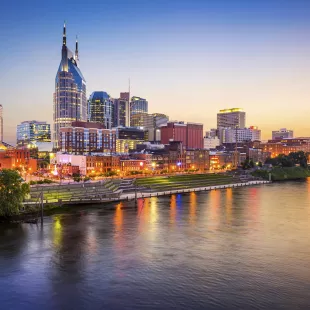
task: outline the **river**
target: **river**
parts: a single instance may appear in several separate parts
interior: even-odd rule
[[[43,226],[29,224],[0,226],[0,309],[202,309],[310,309],[310,180],[303,182],[291,182],[249,187],[149,198],[139,202],[136,210],[132,202],[112,204],[110,210],[94,208],[78,208],[73,212],[45,217]]]

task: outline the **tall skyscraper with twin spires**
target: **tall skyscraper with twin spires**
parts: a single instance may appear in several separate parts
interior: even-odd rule
[[[69,127],[73,121],[87,121],[87,110],[86,87],[86,82],[79,68],[78,41],[76,38],[76,44],[75,53],[73,54],[67,46],[66,37],[66,26],[64,23],[63,32],[63,37],[61,57],[61,62],[58,69],[55,81],[55,91],[53,100],[54,106],[53,120],[54,122],[54,147],[58,149],[60,146],[60,127]]]

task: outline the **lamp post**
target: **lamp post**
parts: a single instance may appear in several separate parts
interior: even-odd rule
[[[180,173],[181,167],[181,162],[179,162],[181,161],[177,162],[177,165],[179,169],[178,169]]]

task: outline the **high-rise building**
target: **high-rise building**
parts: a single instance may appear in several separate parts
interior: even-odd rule
[[[3,140],[3,107],[4,106],[0,105],[0,142],[4,141]]]
[[[148,101],[145,99],[138,97],[135,96],[131,98],[130,107],[130,122],[131,122],[132,116],[136,114],[144,113],[148,113]],[[131,124],[131,126],[133,126],[132,123]]]
[[[60,129],[62,127],[67,127],[71,126],[72,121],[86,121],[87,117],[86,82],[79,68],[78,42],[76,39],[76,45],[74,54],[68,49],[66,42],[66,28],[65,24],[63,28],[62,55],[61,62],[58,69],[55,81],[54,106],[54,113],[53,117],[54,123],[54,146],[59,149]]]
[[[106,92],[102,91],[96,91],[91,94],[91,95],[88,101],[88,117],[90,122],[99,123],[103,125],[105,129],[110,129],[112,128],[113,120],[112,110],[113,106],[113,101],[109,95]]]
[[[238,143],[244,142],[247,141],[260,141],[261,139],[261,130],[254,126],[252,126],[248,128],[237,128],[239,127],[233,128],[220,128],[220,135],[222,138],[222,143],[236,143],[236,138]]]
[[[288,130],[285,128],[281,128],[281,129],[276,131],[272,131],[272,140],[277,140],[293,138],[293,130]]]
[[[203,124],[189,123],[185,124],[184,122],[168,122],[166,126],[161,126],[161,144],[168,144],[172,141],[177,141],[182,142],[185,149],[203,149]]]
[[[129,98],[129,93],[120,93],[120,98],[114,100],[114,109],[113,113],[114,117],[114,122],[113,120],[114,127],[118,127],[120,126],[125,127],[129,127],[130,123],[130,113],[129,100],[126,98]]]
[[[132,122],[131,122],[133,127],[141,127],[148,132],[148,140],[153,142],[157,141],[157,142],[161,140],[160,137],[160,127],[165,126],[166,126],[169,120],[169,118],[167,115],[159,113],[154,113],[150,114],[144,113],[139,113],[132,116]]]
[[[18,146],[22,146],[30,144],[34,144],[36,142],[51,142],[51,132],[50,125],[45,122],[41,122],[33,120],[34,121],[25,121],[18,125],[17,126],[17,144]]]
[[[228,109],[220,110],[218,114],[217,115],[217,128],[219,129],[220,127],[225,128],[233,128],[237,127],[240,128],[244,128],[245,126],[245,117],[246,117],[245,113],[242,109],[238,108],[230,108],[232,109]]]

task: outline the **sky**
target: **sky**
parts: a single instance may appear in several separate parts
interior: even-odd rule
[[[76,34],[79,38],[79,49],[80,67],[87,82],[87,95],[94,91],[106,91],[113,97],[118,97],[121,91],[127,91],[129,77],[131,82],[131,94],[148,99],[150,113],[156,112],[165,113],[173,120],[204,123],[204,131],[216,126],[216,114],[221,108],[242,107],[246,112],[246,126],[258,126],[262,131],[262,139],[271,138],[271,131],[281,128],[293,129],[296,136],[310,136],[309,108],[310,88],[310,1],[292,0],[156,0],[42,1],[20,1],[12,0],[1,4],[0,19],[0,102],[4,109],[4,142],[16,143],[16,125],[22,121],[35,119],[52,123],[53,115],[53,94],[55,86],[55,77],[61,59],[62,27],[65,19],[67,27],[67,46],[73,50]]]

